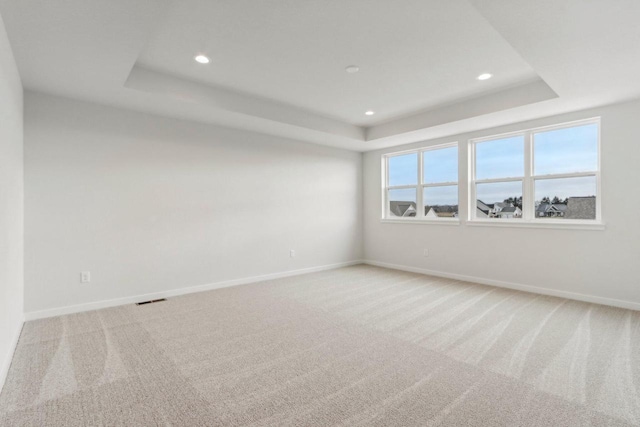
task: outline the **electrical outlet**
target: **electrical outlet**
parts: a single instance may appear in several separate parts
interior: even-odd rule
[[[89,270],[81,273],[81,283],[89,283],[91,279]]]
[[[424,257],[428,257],[429,255],[429,251],[428,249],[424,249],[423,251],[423,255]]]
[[[290,256],[291,258],[295,258],[296,256],[296,251],[292,249],[290,251]]]

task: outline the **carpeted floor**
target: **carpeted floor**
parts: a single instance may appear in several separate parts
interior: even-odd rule
[[[0,426],[161,426],[272,425],[325,426],[336,425],[361,426],[606,426],[640,425],[640,312],[613,308],[367,266],[358,266],[172,298],[165,302],[141,306],[132,305],[36,321],[26,323],[0,401]]]

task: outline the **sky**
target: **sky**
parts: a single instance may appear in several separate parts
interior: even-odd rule
[[[458,147],[449,147],[443,149],[424,151],[424,183],[431,184],[437,183],[458,182]],[[391,186],[398,185],[413,185],[417,184],[418,153],[413,153],[406,155],[391,157],[389,161],[389,181]],[[442,187],[429,187],[424,189],[423,201],[428,205],[437,205],[450,204],[454,205],[458,203],[458,185],[449,185]],[[390,195],[392,200],[416,201],[416,190],[392,190]]]
[[[499,178],[522,177],[524,174],[524,138],[520,136],[478,143],[476,146],[476,179],[490,179]]]
[[[534,171],[536,175],[593,171],[597,170],[597,148],[598,128],[596,123],[582,126],[539,133],[535,135],[534,144]]]
[[[597,169],[597,148],[598,128],[595,123],[575,127],[536,133],[534,137],[534,175],[540,175],[593,171]],[[524,136],[515,136],[506,138],[482,142],[476,145],[476,179],[512,178],[524,176]],[[458,161],[457,146],[424,152],[424,183],[456,182],[458,178]],[[596,177],[537,180],[535,186],[535,198],[537,202],[544,197],[552,198],[556,196],[562,199],[574,196],[590,196],[596,194]],[[389,185],[417,185],[418,153],[413,153],[389,158]],[[477,184],[477,197],[487,203],[502,202],[505,198],[522,196],[522,181],[501,183]],[[457,204],[457,186],[425,188],[424,203],[430,205],[445,204]],[[416,201],[415,190],[392,190],[391,200]]]

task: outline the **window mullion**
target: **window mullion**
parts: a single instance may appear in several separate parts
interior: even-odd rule
[[[556,179],[573,178],[588,177],[597,175],[597,171],[589,171],[585,172],[567,173],[542,175],[536,176],[531,176],[535,180],[551,180]]]
[[[478,184],[493,183],[514,182],[523,181],[524,177],[524,176],[520,177],[514,177],[498,178],[494,178],[477,180],[474,182]]]
[[[387,188],[390,190],[395,190],[408,189],[412,189],[416,187],[416,184],[411,184],[413,185],[408,185],[390,186]]]
[[[475,170],[476,169],[475,164],[476,160],[475,149],[476,144],[471,142],[467,142],[468,170],[467,188],[468,190],[468,212],[467,219],[471,221],[476,220],[477,201],[476,197]]]
[[[424,188],[437,187],[451,186],[458,185],[458,182],[443,182],[441,183],[436,183],[422,184],[423,189]]]
[[[384,205],[383,216],[385,218],[390,218],[390,207],[389,184],[389,158],[385,155],[384,164],[384,172],[383,185],[384,189],[383,194],[383,201]]]
[[[423,162],[424,156],[424,152],[419,152],[418,167],[418,184],[416,188],[416,219],[423,219],[425,215],[424,211],[423,200],[423,192],[424,194],[423,185],[423,179],[424,175],[423,170],[424,166]]]
[[[534,199],[534,185],[532,177],[533,173],[534,157],[533,144],[533,134],[530,130],[525,133],[525,148],[524,152],[525,156],[523,187],[523,219],[526,221],[531,221],[534,217],[535,204]]]

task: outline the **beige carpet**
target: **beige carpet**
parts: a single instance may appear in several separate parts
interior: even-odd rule
[[[358,266],[173,298],[165,302],[142,306],[132,305],[26,323],[0,401],[0,426],[152,426],[279,425],[318,426],[342,425],[355,426],[619,426],[640,424],[640,312],[630,311],[366,266]]]

